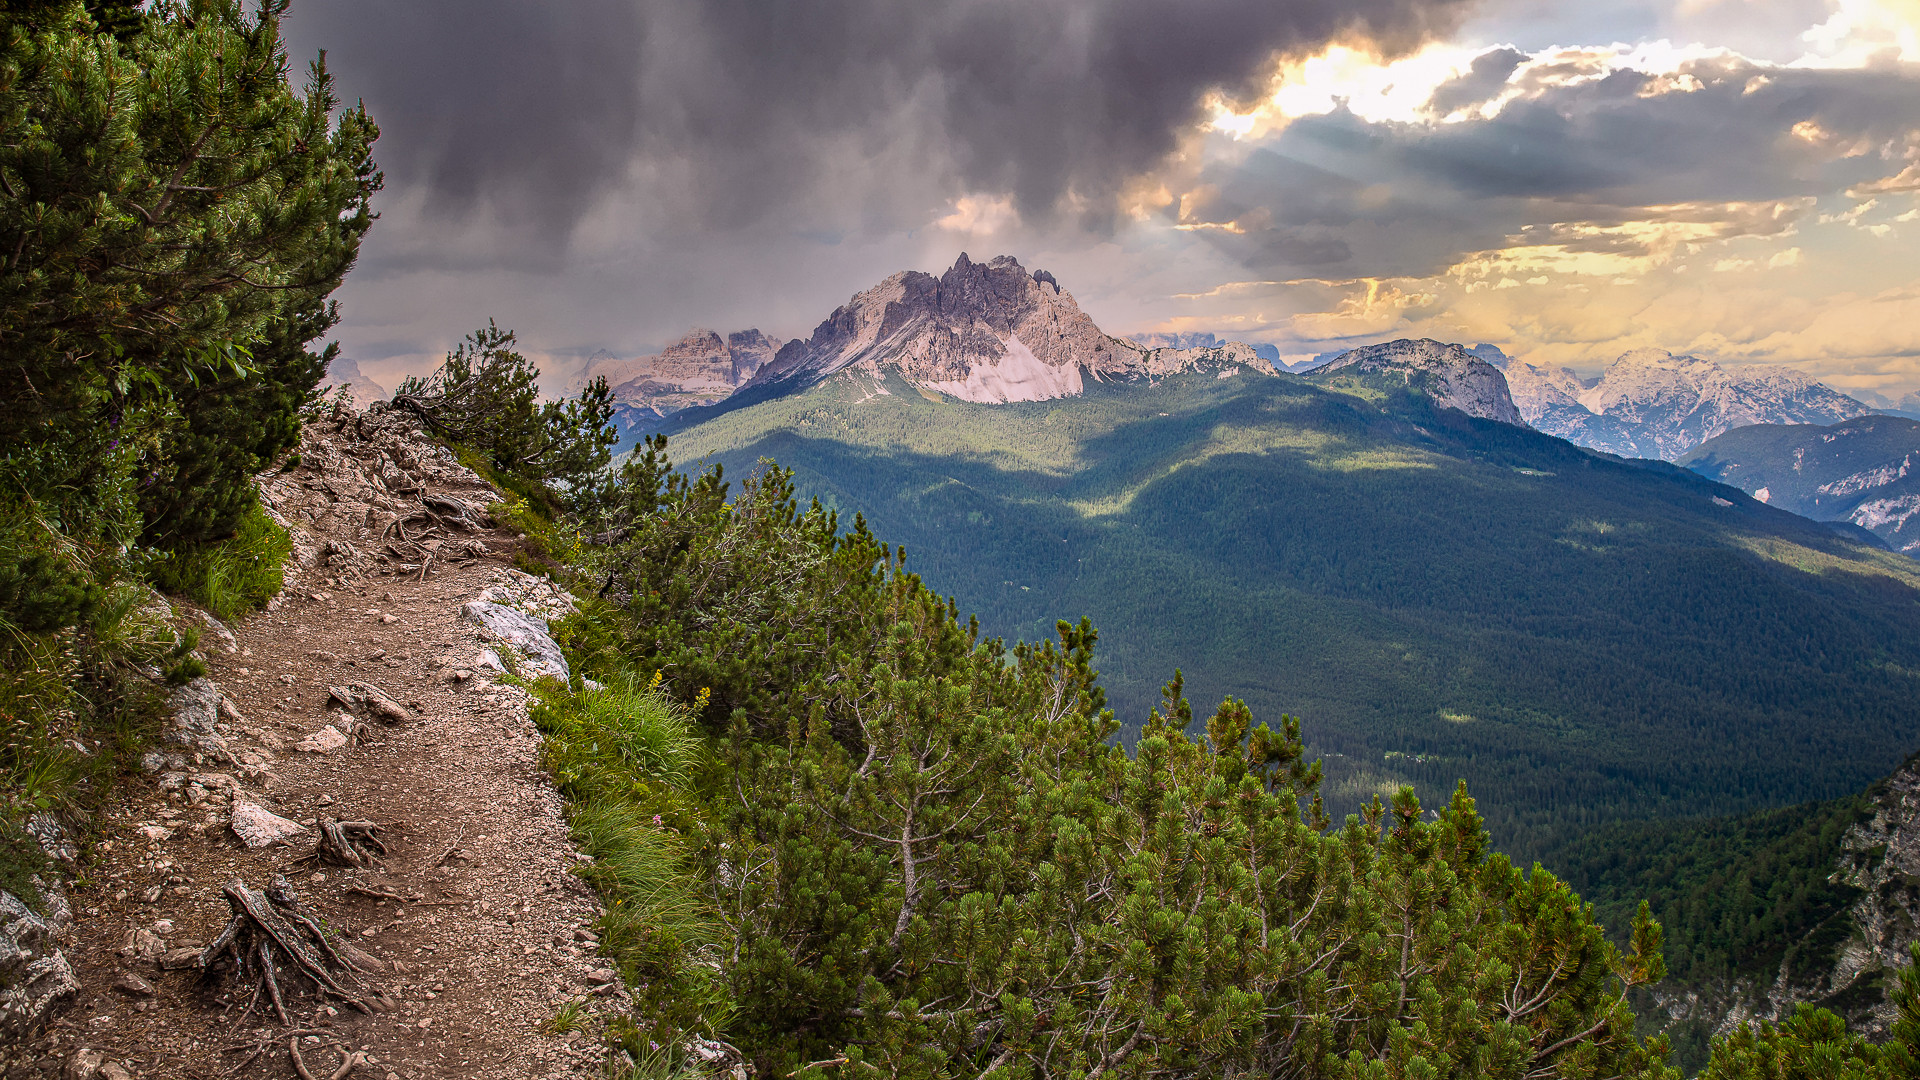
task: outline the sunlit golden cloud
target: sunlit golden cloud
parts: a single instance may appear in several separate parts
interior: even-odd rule
[[[1653,346],[1747,362],[1794,364],[1845,388],[1906,391],[1920,380],[1920,0],[1833,0],[1825,18],[1802,32],[1793,58],[1765,62],[1710,43],[1648,42],[1535,50],[1436,43],[1391,60],[1345,44],[1277,66],[1267,92],[1249,103],[1212,100],[1195,143],[1152,178],[1153,199],[1135,203],[1142,252],[1167,252],[1154,230],[1206,245],[1217,265],[1215,283],[1166,293],[1142,327],[1246,332],[1296,357],[1402,334],[1496,343],[1514,353],[1592,370],[1631,348]],[[1312,267],[1314,276],[1244,272]]]

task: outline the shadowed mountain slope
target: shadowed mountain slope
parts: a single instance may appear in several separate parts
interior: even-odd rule
[[[1702,444],[1680,460],[1681,464],[1709,478],[1740,488],[1760,500],[1817,520],[1843,522],[1873,533],[1894,550],[1920,556],[1920,477],[1915,467],[1920,458],[1920,421],[1898,416],[1870,415],[1831,425],[1757,425],[1735,429]]]

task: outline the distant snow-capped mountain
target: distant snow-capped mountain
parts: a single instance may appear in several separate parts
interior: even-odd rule
[[[1870,412],[1869,406],[1790,368],[1759,366],[1725,367],[1705,359],[1653,349],[1634,350],[1621,356],[1597,378],[1584,379],[1569,369],[1538,367],[1509,357],[1490,345],[1472,351],[1503,371],[1516,407],[1531,426],[1584,446],[1623,456],[1675,460],[1702,442],[1735,428],[1756,424],[1830,424]]]

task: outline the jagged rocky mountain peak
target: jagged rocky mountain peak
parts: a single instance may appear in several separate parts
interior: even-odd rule
[[[1087,381],[1152,377],[1182,371],[1245,366],[1271,374],[1273,367],[1249,346],[1233,344],[1191,349],[1153,349],[1105,334],[1047,270],[1029,272],[1016,258],[1004,254],[982,264],[964,253],[939,277],[919,271],[900,272],[856,295],[821,323],[807,340],[790,343],[753,383],[760,387],[805,386],[844,371],[875,375],[896,374],[921,389],[972,402],[991,403],[1043,400],[1081,394]]]
[[[723,400],[774,360],[781,344],[757,329],[726,333],[704,328],[692,330],[656,354],[623,359],[601,351],[589,359],[582,378],[606,377],[616,399],[625,407],[658,417],[684,408]]]

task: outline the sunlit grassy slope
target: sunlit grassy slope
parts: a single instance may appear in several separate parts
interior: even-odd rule
[[[1055,618],[1090,615],[1100,629],[1104,681],[1123,721],[1139,723],[1163,680],[1179,665],[1198,709],[1231,692],[1264,716],[1299,714],[1346,807],[1369,790],[1408,780],[1431,799],[1465,776],[1508,851],[1547,854],[1572,830],[1619,818],[1728,812],[1845,794],[1884,774],[1920,743],[1920,564],[1857,544],[1669,465],[1610,461],[1535,432],[1428,410],[1413,397],[1370,403],[1289,377],[1200,375],[1126,386],[1094,385],[1082,399],[990,407],[935,399],[899,382],[842,376],[802,394],[737,410],[673,434],[672,455],[687,464],[710,456],[737,477],[765,456],[796,470],[799,487],[908,548],[910,564],[998,635],[1049,636]]]

